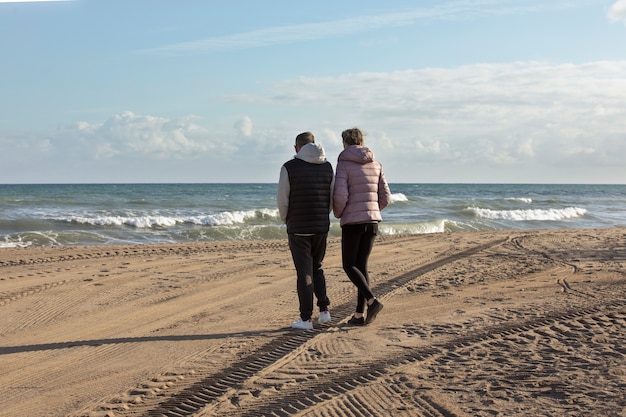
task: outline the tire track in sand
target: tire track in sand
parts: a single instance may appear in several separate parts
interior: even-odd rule
[[[529,403],[533,408],[530,414],[541,415],[545,401],[559,403],[565,414],[576,415],[587,408],[611,413],[626,406],[622,393],[626,390],[626,380],[620,366],[626,356],[623,348],[626,331],[626,296],[622,281],[604,288],[595,296],[576,289],[566,281],[567,294],[578,292],[585,302],[549,310],[539,318],[531,309],[510,312],[509,318],[496,325],[479,327],[445,341],[407,350],[404,354],[376,358],[368,363],[343,362],[343,368],[321,369],[313,364],[325,349],[343,349],[322,340],[332,338],[336,328],[330,327],[302,333],[286,332],[221,372],[200,376],[191,387],[183,388],[173,395],[164,392],[158,399],[142,398],[143,404],[126,405],[124,410],[117,409],[115,415],[126,416],[214,416],[339,416],[350,417],[389,414],[396,416],[443,416],[492,415],[503,410],[502,400],[509,403],[508,415],[521,415],[529,412]],[[413,284],[420,275],[502,243],[501,239],[416,268],[376,286],[378,293],[385,297],[407,284]],[[568,397],[567,378],[591,390],[590,397]],[[552,264],[571,266],[549,255],[537,252]],[[341,305],[333,311],[349,315],[352,306]],[[421,329],[405,328],[407,334],[421,337]],[[418,381],[404,377],[406,373],[419,374]],[[290,373],[289,363],[299,361],[295,372]],[[493,380],[493,375],[509,375],[501,381]],[[472,399],[470,393],[481,393],[480,400]],[[520,367],[519,354],[527,356]],[[575,351],[570,350],[573,339],[577,347]],[[459,377],[458,368],[468,370]],[[596,384],[602,385],[602,391],[595,388]],[[476,368],[476,357],[482,365]],[[311,372],[298,373],[298,369]]]
[[[120,416],[183,416],[192,415],[215,403],[221,397],[238,388],[265,369],[274,366],[286,357],[304,349],[306,345],[316,337],[333,330],[332,326],[310,331],[296,333],[288,332],[273,337],[269,342],[249,352],[238,361],[217,373],[201,372],[186,377],[185,388],[170,395],[165,393],[155,396],[146,396],[129,403],[125,402],[110,403],[99,406],[95,410],[79,415],[104,415],[109,410]],[[439,259],[378,283],[374,286],[382,298],[426,273],[436,269],[444,265],[475,254],[506,242],[508,238],[491,241]],[[374,365],[379,368],[373,372],[369,372],[370,364],[366,370],[358,368],[347,375],[343,374],[334,385],[329,385],[330,391],[347,392],[358,386],[358,380],[375,380],[384,376],[385,367]],[[347,302],[334,307],[333,314],[337,317],[348,317],[353,308],[353,302]],[[298,396],[291,400],[282,397],[280,403],[289,404],[295,410],[302,409],[301,405],[292,405],[300,400]],[[312,404],[319,402],[314,393],[307,403]],[[453,416],[443,406],[443,413],[431,415]],[[340,381],[354,379],[354,386]],[[427,407],[437,409],[433,404]],[[429,400],[421,399],[426,404]]]
[[[590,335],[597,334],[593,329],[611,326],[616,333],[623,334],[626,329],[626,302],[623,294],[592,307],[550,312],[546,317],[528,319],[484,328],[472,335],[464,335],[445,342],[412,349],[404,354],[380,359],[372,363],[352,364],[349,372],[340,374],[329,372],[301,381],[295,386],[286,386],[269,400],[236,404],[237,408],[222,407],[217,414],[210,406],[197,415],[216,415],[245,417],[299,415],[303,416],[340,415],[345,417],[376,416],[383,407],[393,403],[399,410],[384,409],[384,415],[439,416],[494,415],[502,411],[502,407],[495,409],[488,407],[499,399],[517,399],[520,409],[516,409],[513,401],[509,415],[521,414],[542,415],[541,406],[529,413],[528,402],[522,402],[522,398],[551,398],[562,399],[566,410],[567,386],[558,375],[566,366],[575,370],[585,370],[600,366],[610,348],[591,356],[582,345],[579,353],[555,348],[557,342],[571,338],[571,333],[584,328]],[[596,398],[577,398],[578,407],[593,406],[598,410],[597,402],[605,402],[603,407],[611,416],[611,411],[626,406],[623,394],[626,384],[617,370],[616,377],[605,382],[602,390],[595,389]],[[540,353],[542,357],[533,359],[531,354],[521,370],[516,355],[527,350],[527,344],[532,342],[541,345],[532,353]],[[483,390],[483,399],[476,404],[465,400],[464,411],[448,404],[455,402],[462,405],[464,393]],[[484,366],[492,369],[470,366],[462,377],[452,377],[467,362],[477,361],[473,356],[477,354],[485,355]],[[446,390],[455,391],[456,401],[436,400],[443,392],[434,388],[437,380],[445,380]],[[424,369],[418,386],[413,382],[403,379],[404,371],[414,369],[417,364]],[[511,377],[485,384],[479,374],[494,375],[494,372]],[[606,345],[607,340],[589,337],[589,347]],[[598,382],[598,375],[580,383],[591,385]],[[177,416],[180,409],[162,414],[162,409],[156,415]],[[624,361],[626,351],[622,348],[615,361]],[[613,354],[620,351],[621,342],[616,340]],[[315,407],[324,405],[324,412],[316,412]],[[578,409],[571,406],[573,413]]]

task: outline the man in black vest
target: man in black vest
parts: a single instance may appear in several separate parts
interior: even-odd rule
[[[286,224],[289,246],[297,274],[297,289],[301,319],[291,324],[294,329],[314,329],[312,321],[314,294],[319,308],[318,324],[329,323],[331,318],[328,308],[330,301],[326,292],[326,282],[322,266],[326,250],[327,237],[330,225],[329,214],[332,208],[332,193],[334,178],[333,166],[327,161],[323,147],[315,142],[312,132],[303,132],[296,137],[295,146],[296,154],[294,158],[283,165],[281,169],[277,194],[277,204],[282,221]]]

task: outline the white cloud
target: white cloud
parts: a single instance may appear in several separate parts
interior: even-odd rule
[[[240,136],[246,137],[250,137],[252,135],[252,131],[253,125],[251,118],[247,116],[243,116],[235,122],[234,126]]]
[[[626,25],[626,0],[618,0],[611,6],[609,10],[607,15],[609,19],[614,22],[619,21],[623,21]]]
[[[327,128],[323,128],[320,133],[316,134],[316,140],[321,139],[324,145],[338,149],[342,146],[342,140],[340,132]]]
[[[96,158],[110,158],[118,155],[146,157],[160,159],[171,159],[190,158],[206,152],[227,153],[231,152],[225,141],[218,140],[211,135],[208,130],[195,122],[197,118],[191,116],[173,120],[161,117],[146,115],[138,115],[129,111],[114,115],[101,124],[92,124],[85,122],[79,122],[72,126],[64,126],[55,136],[55,140],[59,146],[66,147],[69,140],[73,141],[75,151],[92,152]]]
[[[176,119],[126,112],[112,116],[102,123],[79,122],[43,136],[35,132],[0,136],[0,169],[2,174],[46,160],[70,166],[77,161],[84,164],[157,163],[161,175],[176,164],[172,171],[189,176],[199,169],[213,173],[210,181],[275,181],[281,163],[293,156],[292,140],[299,132],[310,129],[325,148],[328,159],[334,163],[342,148],[340,132],[355,125],[367,132],[366,144],[372,147],[391,181],[564,181],[594,181],[590,173],[596,173],[596,181],[621,182],[626,175],[623,159],[626,150],[626,60],[572,65],[555,65],[533,62],[469,65],[456,68],[432,68],[406,71],[348,74],[336,77],[310,77],[284,81],[272,86],[272,95],[228,97],[230,101],[262,102],[266,117],[253,120],[250,116],[239,116],[221,129],[192,116]]]
[[[244,141],[238,140],[240,134],[227,129],[221,132],[218,128],[201,126],[197,117],[191,116],[173,119],[150,115],[141,115],[128,111],[112,116],[100,123],[79,122],[46,132],[16,132],[0,131],[0,177],[7,182],[196,182],[200,181],[223,182],[273,181],[281,164],[292,155],[293,147],[286,145],[294,139],[279,128],[265,129]]]
[[[524,155],[528,157],[535,157],[536,155],[532,138],[529,138],[520,143],[517,150],[520,155]]]
[[[552,171],[576,165],[581,176],[583,172],[604,169],[624,170],[620,155],[626,154],[626,124],[622,123],[626,116],[626,61],[557,65],[535,62],[466,65],[456,68],[435,68],[390,72],[348,74],[336,77],[312,77],[287,80],[275,85],[273,97],[239,97],[246,102],[262,102],[266,106],[295,109],[307,114],[319,114],[325,128],[337,132],[356,125],[370,132],[365,141],[372,146],[378,158],[393,163],[387,168],[403,178],[407,172],[416,172],[415,165],[443,167],[465,165],[472,174],[486,169],[509,169],[513,172],[533,171],[533,175],[541,175],[540,166]],[[320,108],[320,103],[334,103],[325,113]],[[341,150],[327,147],[327,154]],[[447,169],[462,179],[458,175],[458,169]]]
[[[438,140],[429,139],[424,141],[420,140],[416,141],[416,149],[420,152],[424,152],[430,154],[441,154],[445,150],[449,148],[449,145],[446,143],[443,144]]]
[[[408,26],[423,20],[460,19],[470,19],[482,16],[534,13],[549,9],[559,9],[577,7],[574,3],[548,2],[541,0],[526,0],[522,3],[518,0],[458,0],[442,3],[436,3],[428,8],[416,8],[392,11],[322,22],[279,26],[191,41],[167,45],[146,50],[146,52],[178,55],[183,54],[209,53],[219,51],[253,48],[279,44],[286,44],[344,36],[357,33],[391,27]]]

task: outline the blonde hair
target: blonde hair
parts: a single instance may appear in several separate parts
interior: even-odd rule
[[[344,143],[348,145],[356,145],[363,146],[364,142],[364,134],[357,127],[345,130],[342,133],[342,138]]]

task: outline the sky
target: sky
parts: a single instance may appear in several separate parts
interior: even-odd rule
[[[355,126],[366,132],[365,145],[371,148],[391,183],[626,183],[626,0],[385,0],[356,0],[301,2],[290,0],[124,0],[0,1],[0,183],[277,183],[281,165],[294,156],[294,136],[311,130],[334,166],[342,148],[341,131]]]

